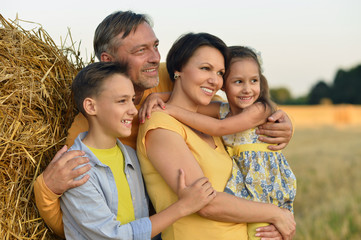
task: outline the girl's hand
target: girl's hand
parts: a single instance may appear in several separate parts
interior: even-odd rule
[[[213,189],[211,184],[205,176],[197,180],[190,185],[186,187],[185,180],[185,175],[184,170],[180,169],[177,194],[178,194],[179,200],[178,200],[183,206],[185,216],[194,213],[198,211],[208,204],[208,203],[214,199],[216,195],[216,191]]]
[[[291,121],[285,112],[281,110],[278,110],[268,118],[268,122],[258,127],[256,133],[260,135],[266,135],[264,136],[259,136],[259,140],[271,144],[277,144],[268,146],[269,149],[277,151],[285,148],[291,139],[293,130],[292,122]]]
[[[151,93],[145,100],[142,105],[142,106],[139,110],[139,114],[138,112],[139,118],[139,122],[144,124],[146,116],[149,119],[151,117],[151,113],[153,109],[159,106],[161,109],[165,109],[165,105],[164,101],[163,101],[160,93]]]

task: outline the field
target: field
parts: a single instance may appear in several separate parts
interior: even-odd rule
[[[355,125],[351,127],[345,126],[341,128],[322,126],[324,127],[311,128],[297,127],[292,140],[284,151],[284,153],[297,177],[298,183],[298,187],[295,204],[295,215],[297,226],[296,240],[321,239],[337,240],[344,239],[361,239],[361,136],[361,125]]]

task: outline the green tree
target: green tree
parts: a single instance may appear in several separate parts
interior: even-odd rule
[[[270,92],[271,98],[275,103],[280,104],[285,104],[292,99],[291,93],[290,92],[287,88],[283,87],[279,88],[276,88],[270,89]]]
[[[309,94],[308,99],[308,103],[312,105],[319,104],[320,104],[321,100],[324,99],[330,99],[331,97],[331,89],[325,82],[321,80],[313,87],[312,88]]]

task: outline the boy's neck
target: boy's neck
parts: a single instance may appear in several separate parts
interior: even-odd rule
[[[117,139],[117,138],[105,134],[101,131],[97,131],[97,130],[89,126],[88,134],[86,136],[82,141],[84,144],[90,147],[97,149],[108,149],[112,148],[116,145]]]

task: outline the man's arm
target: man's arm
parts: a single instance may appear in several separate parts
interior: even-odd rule
[[[279,109],[268,118],[268,122],[258,127],[257,134],[266,136],[259,136],[259,140],[267,143],[274,144],[278,145],[272,145],[268,146],[269,149],[275,151],[279,150],[284,149],[292,138],[293,130],[293,126],[291,120],[285,112]]]
[[[87,172],[90,168],[89,164],[77,169],[73,169],[78,166],[86,163],[90,160],[81,156],[85,153],[81,151],[73,151],[67,152],[67,147],[65,146],[59,150],[42,174],[38,176],[34,184],[34,193],[37,207],[41,216],[49,227],[58,235],[64,237],[64,234],[62,218],[62,213],[60,209],[60,203],[59,198],[64,191],[82,185],[90,178],[87,174],[79,180],[75,180],[73,179]]]

